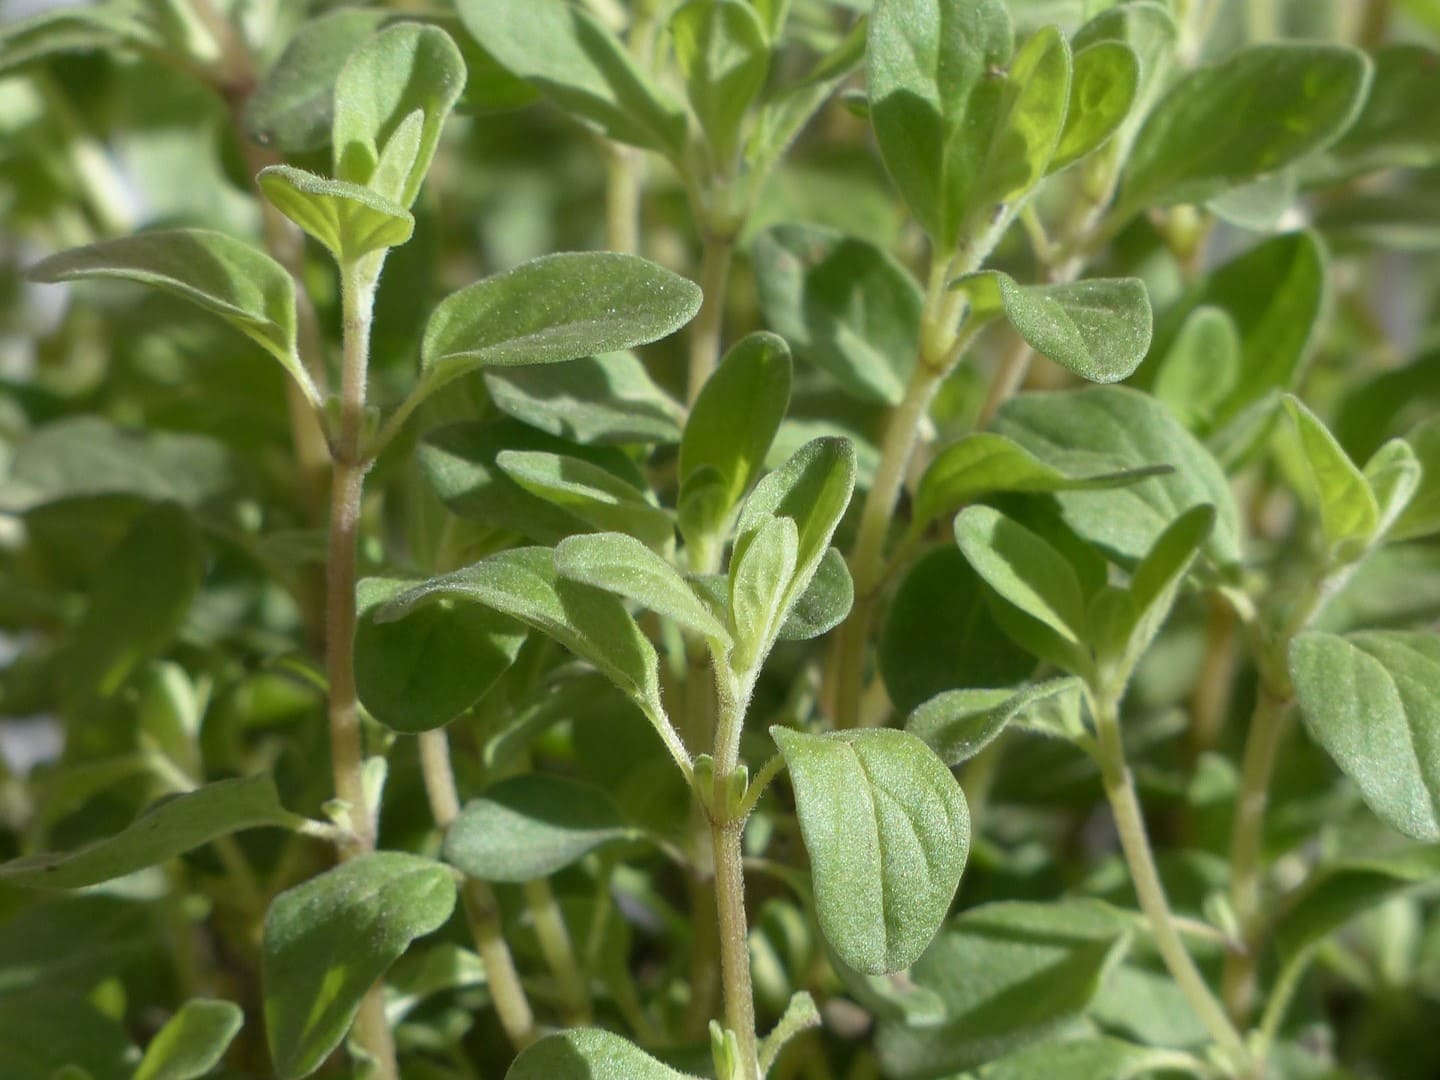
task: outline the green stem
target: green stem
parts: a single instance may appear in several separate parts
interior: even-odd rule
[[[568,1020],[571,1025],[588,1026],[592,1021],[591,1005],[586,978],[580,967],[569,931],[553,891],[547,880],[539,879],[524,883],[523,890],[531,915],[542,954],[558,981]]]
[[[538,1038],[532,1010],[503,935],[497,898],[485,882],[467,878],[461,887],[462,906],[486,973],[487,983],[501,1025],[513,1047],[519,1051]],[[423,733],[417,738],[423,781],[436,825],[444,833],[459,815],[460,807],[446,732],[441,729]]]
[[[693,405],[704,385],[717,366],[720,354],[727,285],[733,256],[734,236],[715,234],[707,229],[704,233],[700,281],[703,297],[700,310],[691,326],[687,395],[688,404]]]
[[[1149,843],[1142,812],[1124,752],[1118,724],[1118,702],[1093,694],[1091,700],[1097,730],[1099,761],[1106,793],[1142,911],[1150,925],[1156,947],[1175,981],[1212,1038],[1242,1077],[1256,1077],[1247,1047],[1202,976],[1186,948],[1169,905]]]

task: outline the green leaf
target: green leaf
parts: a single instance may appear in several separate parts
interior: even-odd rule
[[[143,1059],[135,1072],[133,1080],[196,1080],[207,1075],[220,1064],[225,1052],[243,1025],[244,1015],[240,1007],[228,1001],[201,999],[191,999],[165,1024],[148,1045]]]
[[[848,615],[854,600],[854,586],[845,557],[832,546],[825,553],[813,577],[802,594],[795,599],[779,631],[778,639],[788,641],[811,640],[824,634],[840,624]]]
[[[969,202],[998,112],[998,80],[990,73],[1006,69],[1013,50],[1013,30],[1004,0],[878,0],[871,14],[867,49],[869,112],[885,165],[915,217],[944,251],[957,243],[965,214],[973,209]]]
[[[265,918],[262,967],[266,1027],[272,1059],[281,1080],[307,1076],[317,1070],[347,1034],[366,993],[417,937],[433,932],[447,921],[455,903],[456,885],[449,869],[434,860],[399,852],[378,852],[352,859],[275,897]]]
[[[682,490],[703,470],[712,470],[714,512],[723,518],[753,484],[788,407],[792,374],[789,348],[783,339],[771,333],[750,334],[731,348],[704,385],[691,410],[681,439],[679,468]]]
[[[381,26],[388,14],[374,9],[343,8],[323,13],[302,23],[290,38],[284,50],[246,102],[244,116],[246,131],[257,143],[285,154],[300,154],[329,147],[334,111],[335,83],[348,56]]]
[[[487,978],[482,958],[474,951],[446,941],[419,948],[411,948],[386,975],[386,1015],[393,1027],[412,1014],[419,1005],[436,995],[449,991],[485,985]]]
[[[614,593],[676,622],[727,649],[731,641],[729,631],[670,563],[633,537],[616,533],[596,533],[570,537],[560,543],[555,550],[555,566],[562,577]]]
[[[1009,438],[987,432],[977,432],[947,446],[931,461],[916,489],[911,527],[917,530],[983,496],[1004,492],[1039,494],[1076,490],[1099,490],[1123,486],[1172,471],[1166,465],[1071,477],[1048,465]]]
[[[861,972],[876,974],[900,970],[914,962],[927,947],[948,912],[969,852],[970,826],[965,799],[953,776],[921,740],[900,731],[880,730],[812,735],[776,727],[770,729],[789,767],[803,839],[810,855],[819,923],[827,941],[843,962]]]
[[[1076,73],[1071,86],[1079,79],[1079,55],[1100,43],[1119,43],[1129,47],[1138,61],[1137,83],[1132,105],[1119,130],[1104,148],[1107,168],[1123,160],[1159,94],[1165,90],[1174,71],[1173,54],[1179,38],[1179,28],[1167,5],[1153,0],[1131,0],[1099,12],[1079,29],[1071,42],[1076,54]]]
[[[652,380],[644,365],[631,352],[612,352],[562,363],[498,368],[485,372],[484,380],[493,405],[505,414],[555,436],[582,444],[678,443],[684,408]]]
[[[0,926],[0,994],[6,1002],[53,995],[78,999],[97,984],[144,960],[159,945],[148,906],[102,893],[79,893],[55,898],[10,914]]]
[[[853,446],[846,438],[824,437],[806,443],[778,468],[762,478],[744,504],[735,530],[738,537],[760,529],[770,517],[794,518],[798,529],[796,568],[784,606],[785,612],[805,592],[817,571],[853,493],[855,481],[855,455]]]
[[[376,617],[382,607],[417,583],[396,578],[367,578],[359,582],[357,604],[359,618],[354,645],[357,692],[363,705],[375,718],[397,732],[416,733],[444,726],[475,704],[510,667],[526,637],[525,630],[510,619],[487,608],[467,605],[430,604],[397,621],[381,622]]]
[[[661,1063],[619,1035],[593,1028],[575,1028],[543,1038],[522,1052],[515,1060],[505,1075],[507,1080],[696,1080],[691,1074],[682,1073]]]
[[[732,557],[729,575],[729,610],[731,634],[735,643],[730,663],[738,670],[749,671],[758,666],[766,657],[788,612],[789,587],[796,571],[799,536],[795,520],[788,517],[771,517],[752,532],[741,534]]]
[[[645,493],[606,470],[582,459],[545,452],[504,450],[496,456],[496,465],[509,477],[527,491],[566,510],[600,530],[615,530],[634,536],[658,551],[674,543],[674,523],[669,513],[647,500]]]
[[[958,548],[947,544],[924,555],[904,577],[888,610],[876,654],[888,697],[902,716],[944,691],[959,688],[1003,686],[1020,681],[1032,673],[1036,663],[997,623],[984,584]]]
[[[759,1052],[759,1062],[762,1076],[768,1075],[782,1050],[792,1039],[803,1031],[822,1026],[822,1019],[811,994],[802,990],[792,996],[779,1020],[769,1034],[763,1039]]]
[[[1307,163],[1306,180],[1332,183],[1381,168],[1426,168],[1440,162],[1440,139],[1426,114],[1440,92],[1440,53],[1419,44],[1396,43],[1383,45],[1373,52],[1374,75],[1361,111],[1339,140],[1313,164]]]
[[[503,0],[462,0],[456,4],[465,27],[502,66],[536,86],[546,97],[584,123],[615,140],[661,151],[677,158],[685,148],[686,124],[683,108],[656,87],[618,39],[586,10],[565,0],[542,0],[521,4]]]
[[[1135,1080],[1162,1072],[1167,1075],[1183,1072],[1196,1077],[1208,1076],[1208,1065],[1198,1058],[1176,1051],[1140,1045],[1109,1037],[1090,1037],[1043,1043],[1006,1056],[987,1067],[984,1080],[1092,1080],[1101,1076],[1109,1080]]]
[[[1092,382],[1109,383],[1129,377],[1144,358],[1151,343],[1152,317],[1148,293],[1139,279],[1091,279],[1067,284],[1022,286],[999,271],[983,271],[959,278],[952,286],[970,293],[976,318],[1001,308],[1010,324],[1036,351]]]
[[[1440,531],[1440,418],[1435,418],[1421,424],[1405,436],[1423,470],[1419,486],[1387,535],[1393,540],[1405,540],[1429,536]]]
[[[203,551],[199,535],[187,512],[173,503],[161,503],[142,514],[104,561],[91,588],[88,607],[74,634],[64,661],[71,692],[80,697],[93,693],[107,698],[120,690],[139,666],[169,647],[178,633],[199,590],[203,575]]]
[[[972,506],[958,514],[954,524],[956,542],[971,564],[990,587],[1007,602],[1050,629],[1075,650],[1081,649],[1085,630],[1085,598],[1079,578],[1066,558],[1038,535],[988,506]]]
[[[1419,490],[1424,468],[1410,443],[1402,439],[1393,439],[1381,446],[1365,465],[1363,474],[1376,502],[1378,516],[1374,537],[1389,539],[1391,529],[1412,501]]]
[[[1288,394],[1285,399],[1286,408],[1296,431],[1313,493],[1317,500],[1326,544],[1343,561],[1358,558],[1375,534],[1379,524],[1379,508],[1374,494],[1364,475],[1351,461],[1323,423],[1297,398]]]
[[[1419,632],[1375,631],[1346,636],[1312,633],[1297,638],[1290,652],[1290,668],[1301,712],[1309,732],[1357,787],[1369,808],[1387,824],[1410,837],[1432,842],[1440,839],[1440,653],[1440,635]]]
[[[1114,215],[1123,219],[1147,207],[1201,202],[1285,166],[1334,142],[1354,120],[1368,88],[1370,65],[1364,54],[1347,46],[1291,42],[1254,45],[1235,52],[1214,66],[1196,69],[1176,82],[1150,113],[1131,150]],[[1265,115],[1265,124],[1236,123],[1237,116]]]
[[[1140,80],[1140,61],[1129,46],[1119,41],[1098,41],[1074,53],[1068,106],[1063,130],[1047,169],[1050,174],[1064,168],[1102,146],[1124,122],[1135,102]]]
[[[136,1052],[121,1024],[95,1007],[83,994],[70,996],[43,994],[27,994],[7,996],[0,1010],[0,1075],[12,1080],[132,1080]]]
[[[98,416],[81,415],[40,426],[14,447],[7,475],[0,483],[0,509],[19,515],[62,500],[110,496],[127,496],[155,502],[170,501],[195,509],[223,494],[235,484],[235,464],[224,444],[208,436],[160,432],[127,431]]]
[[[1356,915],[1403,891],[1440,879],[1440,846],[1407,846],[1391,851],[1356,854],[1321,863],[1286,901],[1270,931],[1283,964],[1302,962],[1308,950],[1324,941]]]
[[[1108,906],[1089,900],[1068,900],[1052,903],[995,903],[973,908],[953,921],[909,972],[910,982],[938,993],[945,1007],[944,1018],[922,1027],[883,1020],[876,1033],[876,1052],[886,1075],[901,1080],[943,1076],[974,1067],[1070,1029],[1080,1017],[1126,949],[1130,923]]]
[[[422,375],[410,401],[417,402],[457,377],[485,367],[561,362],[648,343],[669,335],[690,321],[700,307],[701,292],[694,284],[646,260],[618,253],[565,253],[541,257],[475,283],[445,298],[434,310],[427,325],[422,346]]]
[[[1056,469],[1075,476],[1169,464],[1174,471],[1116,489],[1096,492],[1058,492],[1055,496],[1066,524],[1083,538],[1133,564],[1145,556],[1160,535],[1180,514],[1196,505],[1209,504],[1216,508],[1216,525],[1203,550],[1207,560],[1225,572],[1241,561],[1240,518],[1228,480],[1214,458],[1154,398],[1125,387],[1096,387],[1075,392],[1023,394],[1009,401],[998,413],[992,430],[1007,436]]]
[[[0,73],[5,73],[34,62],[70,52],[118,51],[128,46],[159,47],[163,41],[152,26],[121,4],[96,4],[82,7],[67,7],[42,11],[0,27]]]
[[[1076,678],[1060,678],[1032,685],[1019,690],[967,688],[946,691],[916,707],[906,719],[905,730],[924,741],[948,767],[954,767],[973,757],[997,738],[1011,722],[1016,720],[1038,703],[1059,695],[1076,693],[1082,684]]]
[[[199,229],[175,229],[147,232],[103,241],[54,255],[31,268],[29,277],[40,282],[60,282],[88,278],[110,278],[140,282],[180,296],[220,316],[274,356],[317,407],[320,399],[296,352],[295,288],[287,271],[271,257],[244,242],[218,232]]]
[[[735,154],[745,113],[763,89],[769,72],[770,46],[768,34],[753,6],[740,0],[690,0],[675,11],[668,22],[678,67],[685,81],[689,101],[704,132],[716,163],[730,162]]]
[[[529,773],[500,781],[466,804],[445,835],[444,859],[471,877],[485,881],[522,882],[549,877],[604,844],[638,835],[622,819],[619,810],[603,790],[546,773]]]
[[[410,239],[414,226],[413,216],[403,207],[361,185],[328,179],[285,165],[277,165],[261,170],[257,178],[258,185],[268,201],[328,249],[343,267],[372,252],[402,245]]]
[[[333,172],[338,179],[370,188],[382,197],[407,209],[414,203],[434,155],[445,120],[463,90],[466,74],[462,57],[449,35],[437,27],[401,22],[373,36],[349,55],[335,82],[332,136]]]
[[[28,856],[0,865],[0,881],[16,886],[67,889],[81,888],[118,878],[165,861],[228,834],[248,828],[291,825],[295,817],[280,805],[272,778],[264,773],[249,778],[222,780],[153,804],[123,831],[73,852]]]
[[[901,401],[918,353],[922,291],[910,273],[895,259],[876,245],[816,225],[778,225],[760,234],[754,242],[753,257],[761,308],[767,323],[793,346],[799,356],[827,370],[844,390],[865,400],[893,406]]]
[[[557,576],[552,550],[542,546],[504,550],[461,570],[432,579],[403,593],[378,611],[380,620],[399,618],[421,604],[447,599],[482,604],[536,628],[591,663],[647,711],[657,709],[659,696],[656,652],[619,599],[607,592]]]
[[[1204,431],[1211,427],[1218,411],[1239,382],[1242,364],[1242,344],[1236,323],[1224,309],[1201,304],[1188,313],[1160,361],[1153,389],[1154,394],[1191,431]]]

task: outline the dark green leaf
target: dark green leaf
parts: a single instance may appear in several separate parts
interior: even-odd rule
[[[900,403],[918,352],[922,291],[910,273],[895,259],[871,243],[816,226],[781,224],[761,234],[755,241],[753,257],[761,305],[766,321],[804,358],[827,370],[845,390],[863,399],[891,405]]]
[[[398,621],[380,622],[375,617],[380,608],[417,582],[391,578],[366,578],[359,583],[357,603],[359,619],[354,646],[357,690],[364,707],[378,720],[397,731],[415,733],[443,726],[474,705],[510,666],[526,637],[525,631],[512,620],[483,606],[428,604]]]
[[[1367,805],[1384,821],[1407,836],[1426,841],[1440,840],[1440,673],[1440,636],[1431,633],[1375,631],[1341,637],[1317,632],[1300,636],[1291,650],[1290,667],[1301,712],[1310,733],[1358,788]]]
[[[690,0],[675,11],[669,23],[677,64],[684,78],[690,104],[700,122],[717,164],[731,161],[735,154],[745,113],[764,87],[769,70],[770,46],[766,29],[752,5],[734,0]]]
[[[1286,42],[1251,46],[1234,53],[1214,66],[1197,69],[1177,81],[1149,115],[1127,163],[1115,216],[1123,218],[1147,207],[1202,202],[1222,192],[1279,169],[1334,142],[1354,120],[1368,88],[1370,65],[1363,52],[1341,45]],[[1235,123],[1237,116],[1265,115],[1266,123]]]
[[[546,1037],[520,1053],[506,1074],[506,1080],[696,1080],[691,1074],[682,1073],[661,1063],[619,1035],[593,1028],[577,1028]]]
[[[433,157],[444,122],[463,89],[466,75],[464,62],[449,35],[437,27],[402,22],[376,34],[350,54],[336,80],[332,132],[333,172],[338,179],[371,188],[385,199],[407,208],[414,203]]]
[[[826,552],[804,592],[796,598],[779,631],[779,641],[814,640],[840,624],[848,615],[854,600],[854,586],[845,557],[835,548],[831,547]]]
[[[317,406],[320,398],[297,355],[294,285],[287,271],[270,256],[244,242],[219,232],[200,229],[173,229],[148,232],[103,241],[54,255],[31,268],[30,278],[44,282],[58,282],[89,278],[111,278],[140,282],[176,294],[224,318],[274,356]]]
[[[450,917],[457,890],[450,869],[432,860],[400,852],[379,852],[358,857],[278,895],[271,904],[265,920],[262,969],[266,1025],[272,1059],[280,1080],[291,1080],[314,1073],[346,1035],[370,986],[405,952],[412,940],[437,929]]]
[[[1154,399],[1126,387],[1100,387],[1069,393],[1026,393],[1011,400],[997,415],[993,430],[1010,438],[1053,467],[1074,476],[1166,465],[1174,472],[1112,490],[1096,492],[1060,492],[1055,495],[1067,525],[1085,539],[1131,562],[1140,560],[1174,519],[1195,505],[1208,504],[1216,508],[1216,525],[1204,549],[1205,558],[1222,569],[1236,566],[1241,559],[1239,514],[1227,479],[1212,456]]]
[[[1124,486],[1170,470],[1165,466],[1135,469],[1093,475],[1069,476],[1046,464],[1021,446],[1006,437],[986,432],[978,432],[953,443],[938,454],[922,476],[915,494],[912,528],[920,529],[982,496],[1007,492],[1038,494],[1072,490],[1093,490]]]
[[[330,144],[336,81],[348,56],[377,30],[386,18],[386,12],[372,9],[342,8],[323,13],[301,24],[245,105],[245,124],[249,135],[262,145],[289,155],[323,149]]]
[[[954,286],[970,293],[976,317],[984,317],[988,312],[1002,310],[1014,329],[1038,352],[1092,382],[1107,383],[1127,378],[1145,357],[1151,342],[1152,318],[1148,293],[1139,279],[1091,279],[1067,284],[1022,286],[999,271],[984,271],[960,278]]]
[[[598,788],[546,773],[531,773],[503,780],[468,802],[445,836],[444,859],[471,877],[486,881],[523,882],[550,876],[604,844],[634,836],[608,795]]]
[[[586,10],[565,0],[541,0],[520,4],[505,0],[460,0],[457,6],[466,29],[506,68],[534,85],[561,108],[611,138],[677,156],[683,151],[687,124],[681,107],[653,85],[619,40]]]
[[[78,1076],[93,1080],[132,1080],[136,1053],[120,1023],[101,1012],[83,996],[57,996],[33,994],[8,996],[0,1009],[0,1074],[8,1080],[73,1080]]]
[[[197,999],[188,1000],[150,1041],[132,1080],[195,1080],[210,1074],[219,1064],[230,1044],[243,1025],[244,1015],[240,1007],[228,1001]]]
[[[732,347],[706,382],[692,408],[681,439],[679,468],[682,488],[702,470],[712,470],[715,486],[712,493],[718,514],[726,514],[753,484],[788,407],[792,374],[789,348],[781,337],[767,333],[751,334]]]
[[[165,861],[228,834],[253,827],[291,825],[295,818],[279,804],[273,780],[266,773],[243,779],[222,780],[154,804],[122,832],[74,852],[29,856],[0,865],[0,880],[17,886],[65,889],[80,888],[117,878]]]
[[[257,183],[268,201],[329,250],[341,265],[347,265],[372,252],[401,245],[409,240],[414,228],[414,218],[405,208],[361,185],[328,179],[285,165],[267,167],[258,174]]]
[[[777,727],[770,729],[789,767],[802,833],[811,862],[817,912],[823,933],[842,961],[859,971],[874,974],[899,970],[913,963],[927,947],[949,910],[969,849],[969,816],[963,794],[951,773],[924,743],[910,734],[889,730],[811,735]]]

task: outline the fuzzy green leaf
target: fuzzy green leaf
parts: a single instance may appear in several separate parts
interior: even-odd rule
[[[280,805],[272,778],[264,773],[252,777],[218,781],[152,805],[123,831],[73,852],[28,856],[0,865],[0,882],[25,887],[76,889],[118,878],[192,850],[216,838],[244,829],[266,826],[289,826],[295,818]]]
[[[624,1038],[611,1032],[590,1028],[575,1028],[543,1038],[520,1054],[506,1073],[506,1080],[697,1080],[693,1075],[680,1072],[661,1063]]]
[[[777,727],[770,729],[789,767],[802,833],[811,862],[817,912],[825,938],[843,962],[859,971],[874,974],[897,971],[913,963],[931,941],[948,912],[969,852],[969,815],[964,797],[952,774],[922,741],[904,732],[885,730],[812,735]]]
[[[414,218],[405,208],[361,185],[327,179],[283,164],[262,169],[256,181],[268,201],[329,250],[341,265],[347,265],[372,252],[398,246],[408,241],[414,229]]]
[[[276,896],[266,914],[262,958],[265,1019],[272,1059],[280,1080],[294,1080],[314,1073],[348,1033],[363,999],[378,978],[404,953],[414,938],[436,931],[451,916],[457,889],[449,868],[433,860],[401,852],[378,852],[355,858]]]
[[[605,445],[640,443],[672,444],[679,441],[684,408],[652,380],[643,363],[632,352],[612,352],[561,363],[497,368],[485,372],[484,379],[492,403],[503,413],[557,437],[584,444]]]
[[[741,534],[732,557],[729,575],[729,610],[731,634],[735,643],[731,662],[738,670],[749,671],[763,661],[770,649],[788,612],[789,587],[796,571],[799,536],[795,520],[788,517],[767,518],[755,531]]]
[[[295,30],[283,52],[245,104],[245,128],[256,142],[286,155],[318,151],[329,146],[334,113],[335,83],[348,56],[382,26],[387,13],[375,9],[339,8],[307,20]]]
[[[1242,48],[1214,66],[1196,69],[1176,82],[1150,113],[1127,162],[1116,213],[1119,218],[1148,207],[1200,202],[1281,168],[1334,142],[1352,122],[1365,98],[1371,68],[1364,54],[1347,46],[1304,43],[1273,43]],[[1236,123],[1236,117],[1264,115],[1266,123]]]
[[[919,529],[985,495],[1008,492],[1036,494],[1075,490],[1097,490],[1119,487],[1171,471],[1166,465],[1071,477],[1050,466],[1013,441],[1000,435],[980,431],[951,444],[938,454],[922,476],[915,493],[912,528]]]
[[[727,648],[731,642],[728,630],[671,564],[633,537],[616,533],[596,533],[571,537],[561,542],[555,550],[556,568],[563,577],[617,594],[670,619]]]
[[[341,180],[371,188],[380,196],[407,209],[414,203],[437,147],[444,122],[463,90],[466,74],[462,57],[449,35],[437,27],[402,22],[375,35],[350,54],[336,80],[332,140],[334,175]]]
[[[1137,1080],[1160,1073],[1171,1076],[1182,1072],[1197,1078],[1208,1075],[1208,1065],[1200,1059],[1178,1051],[1140,1045],[1109,1037],[1083,1037],[1043,1043],[1006,1056],[986,1067],[985,1080],[1094,1080],[1100,1076],[1108,1080]]]
[[[944,692],[920,705],[910,713],[905,723],[905,730],[923,740],[947,766],[954,767],[973,757],[997,738],[1011,722],[1016,720],[1038,703],[1058,695],[1076,693],[1082,684],[1076,678],[1060,678],[1019,689],[958,689]]]
[[[1052,173],[1064,168],[1102,146],[1122,124],[1129,114],[1139,88],[1140,62],[1133,50],[1121,41],[1099,41],[1074,53],[1069,102],[1062,135],[1046,170]]]
[[[447,599],[477,603],[533,626],[590,662],[648,711],[657,709],[659,698],[657,659],[654,649],[619,599],[609,593],[581,583],[558,577],[552,551],[541,546],[501,551],[459,571],[436,577],[398,596],[378,611],[381,620],[399,618],[421,604]]]
[[[1424,422],[1405,436],[1423,470],[1418,488],[1390,530],[1389,537],[1395,540],[1413,539],[1432,535],[1440,531],[1440,417]]]
[[[674,523],[669,513],[647,499],[645,493],[601,467],[575,457],[537,451],[518,451],[504,450],[497,455],[496,464],[508,477],[528,492],[564,509],[598,529],[618,531],[631,535],[658,550],[667,548],[674,540]]]
[[[132,1080],[196,1080],[209,1074],[218,1066],[230,1044],[243,1025],[243,1011],[231,1001],[196,999],[188,1000],[165,1024],[149,1043]]]
[[[1287,395],[1285,403],[1296,432],[1309,477],[1311,490],[1317,501],[1326,545],[1341,559],[1349,561],[1359,556],[1375,534],[1379,524],[1379,510],[1374,493],[1362,472],[1354,465],[1324,424],[1297,398]]]
[[[1348,777],[1355,782],[1367,805],[1385,822],[1411,838],[1432,842],[1440,840],[1440,635],[1419,632],[1375,631],[1346,636],[1312,633],[1299,636],[1291,650],[1290,667],[1302,715],[1310,733]]]
[[[677,64],[685,81],[689,101],[705,133],[715,161],[728,162],[734,157],[746,111],[763,90],[769,70],[770,45],[765,27],[752,5],[736,0],[690,0],[675,11],[669,23]]]
[[[753,255],[761,306],[767,323],[793,346],[799,356],[829,371],[842,388],[862,399],[888,405],[898,405],[911,375],[918,350],[922,291],[910,273],[894,258],[872,243],[816,226],[786,224],[769,229],[756,238]]]
[[[58,282],[90,278],[111,278],[146,283],[184,298],[220,316],[274,356],[316,405],[319,396],[300,362],[296,348],[295,288],[288,272],[270,256],[244,242],[219,232],[199,229],[173,229],[148,232],[103,241],[54,255],[33,266],[28,274],[35,281]]]
[[[541,257],[475,283],[447,297],[433,310],[422,342],[422,375],[410,402],[421,400],[453,379],[485,367],[561,362],[649,343],[673,333],[692,319],[700,307],[701,291],[694,284],[646,260],[634,256],[612,253],[565,253]]]
[[[618,38],[582,7],[563,0],[536,0],[520,4],[507,0],[460,0],[457,6],[465,27],[500,64],[537,87],[547,98],[579,120],[615,140],[680,156],[685,145],[686,123],[683,108],[655,86]]]
[[[1216,508],[1216,525],[1203,551],[1208,561],[1225,570],[1240,563],[1240,518],[1229,483],[1215,459],[1152,397],[1124,387],[1096,387],[1075,392],[1023,394],[1011,400],[998,413],[992,429],[1014,440],[1052,467],[1073,475],[1167,465],[1174,471],[1113,490],[1060,492],[1055,495],[1066,524],[1083,538],[1127,561],[1139,562],[1174,519],[1194,505],[1209,504]]]
[[[357,604],[359,618],[354,647],[357,692],[364,707],[378,720],[397,732],[416,733],[444,726],[475,704],[512,664],[525,638],[525,630],[507,617],[481,606],[432,604],[411,612],[404,619],[381,622],[375,617],[383,606],[414,586],[416,582],[391,578],[368,578],[359,582]]]
[[[635,836],[637,832],[625,824],[617,807],[604,791],[576,781],[544,773],[529,773],[500,781],[466,804],[445,835],[444,859],[471,877],[486,881],[523,882],[548,877],[606,843]]]
[[[1201,304],[1189,312],[1159,363],[1153,392],[1191,431],[1208,429],[1221,405],[1237,385],[1241,368],[1241,340],[1234,319],[1221,308]]]
[[[1023,286],[999,271],[983,271],[960,278],[954,286],[971,294],[975,317],[984,317],[988,312],[1002,310],[1014,329],[1038,352],[1091,382],[1110,383],[1129,377],[1144,358],[1151,343],[1152,317],[1148,293],[1139,279],[1091,279],[1067,284]]]
[[[679,468],[682,488],[704,469],[713,470],[715,513],[726,514],[753,484],[788,407],[792,375],[790,351],[784,340],[773,333],[753,333],[734,345],[708,379],[691,410],[681,439]]]
[[[795,600],[779,630],[778,639],[790,641],[810,640],[820,636],[837,626],[847,617],[854,601],[854,586],[845,557],[832,546],[826,551],[806,589]]]
[[[1363,475],[1376,503],[1377,511],[1376,538],[1389,539],[1392,528],[1414,499],[1423,479],[1423,466],[1411,444],[1404,439],[1393,439],[1382,445],[1364,466]]]

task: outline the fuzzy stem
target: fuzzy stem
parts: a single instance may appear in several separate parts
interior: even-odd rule
[[[706,229],[704,234],[700,281],[703,296],[701,308],[691,327],[690,348],[687,388],[687,401],[692,406],[718,363],[721,349],[726,292],[733,254],[734,241],[732,236],[715,234]]]
[[[462,905],[485,970],[487,981],[501,1025],[515,1050],[521,1050],[538,1038],[532,1011],[502,932],[497,898],[486,883],[467,877],[461,888]],[[417,738],[423,779],[433,818],[441,831],[447,830],[460,813],[459,798],[450,757],[448,738],[444,729],[424,732]]]
[[[1140,906],[1150,925],[1156,947],[1177,984],[1210,1035],[1243,1077],[1255,1077],[1248,1049],[1204,979],[1185,946],[1171,910],[1151,850],[1142,813],[1125,756],[1119,728],[1117,702],[1095,694],[1091,701],[1097,730],[1099,759],[1105,790],[1111,806],[1125,859],[1130,869]]]

